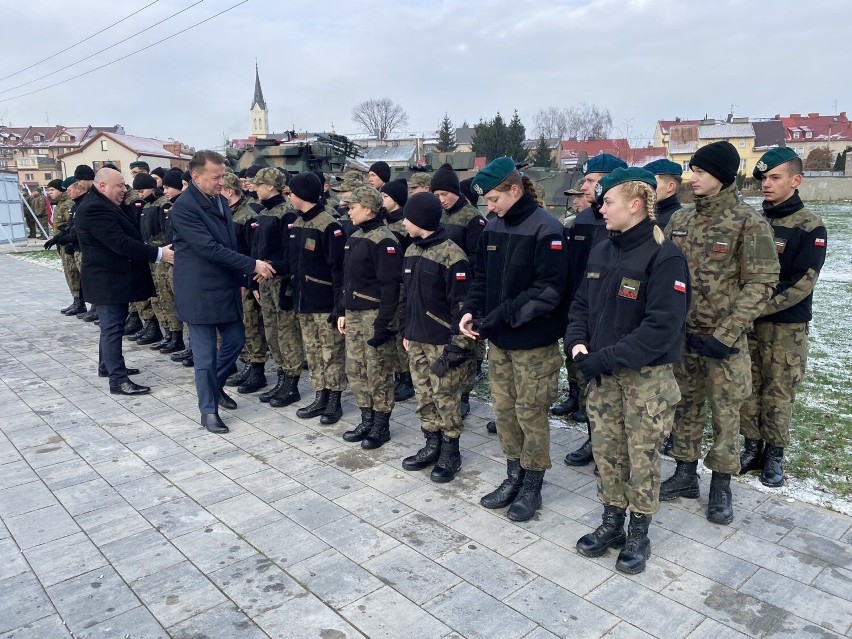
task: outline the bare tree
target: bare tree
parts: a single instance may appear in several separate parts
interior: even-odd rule
[[[535,129],[539,136],[548,139],[565,139],[569,127],[567,113],[567,109],[551,106],[546,108],[540,109],[534,118]]]
[[[388,98],[372,99],[361,102],[352,109],[352,120],[366,132],[376,134],[379,140],[385,140],[388,134],[399,127],[404,126],[408,123],[408,116],[403,108]]]
[[[604,139],[608,137],[613,124],[612,117],[608,109],[603,109],[597,106],[586,103],[565,108],[552,106],[539,110],[534,119],[537,134],[550,138],[586,140],[595,139]]]

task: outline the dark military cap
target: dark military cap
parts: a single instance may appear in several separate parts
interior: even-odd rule
[[[237,192],[241,193],[242,189],[240,184],[239,177],[235,174],[231,172],[227,172],[224,177],[224,188],[229,188]]]
[[[588,159],[582,168],[583,175],[587,175],[591,173],[599,173],[608,174],[618,168],[627,168],[626,162],[613,155],[605,153],[601,153]]]
[[[790,147],[778,147],[770,150],[763,154],[757,163],[753,172],[753,176],[758,179],[761,179],[764,173],[782,164],[798,158],[798,154]]]
[[[483,195],[487,193],[506,179],[510,174],[516,170],[515,163],[511,158],[505,156],[494,160],[487,165],[476,174],[471,185],[471,190],[478,195]]]
[[[643,168],[655,175],[668,175],[681,176],[683,171],[681,165],[668,159],[659,159],[645,165]]]
[[[583,182],[583,179],[578,179],[574,186],[568,189],[563,192],[565,196],[582,195],[583,191],[581,190],[581,186]]]
[[[656,189],[657,184],[654,174],[644,168],[634,167],[629,168],[617,168],[607,175],[601,178],[595,186],[595,195],[598,205],[602,203],[604,195],[613,187],[623,183],[636,181],[648,184],[652,189]]]
[[[149,170],[149,165],[147,162],[143,161],[134,161],[129,164],[129,169],[140,168],[142,168],[146,170]]]
[[[70,176],[66,178],[62,181],[63,190],[65,190],[70,186],[76,182],[77,180],[74,176]]]

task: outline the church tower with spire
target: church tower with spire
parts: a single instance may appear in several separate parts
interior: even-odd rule
[[[256,77],[253,100],[250,111],[251,113],[251,137],[264,138],[268,133],[268,112],[266,103],[263,95],[259,78],[259,72],[256,62]]]

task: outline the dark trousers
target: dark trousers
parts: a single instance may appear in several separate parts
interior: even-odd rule
[[[98,306],[98,315],[100,322],[99,357],[99,368],[104,368],[108,373],[110,386],[114,387],[129,380],[122,352],[122,340],[124,333],[124,327],[128,314],[128,304],[124,304],[104,304]]]
[[[237,321],[220,324],[189,324],[191,348],[193,354],[196,386],[200,414],[210,414],[217,413],[218,396],[245,343],[245,333],[243,321]],[[221,337],[221,346],[217,349],[217,330]]]

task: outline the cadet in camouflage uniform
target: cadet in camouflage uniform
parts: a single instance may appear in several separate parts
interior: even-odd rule
[[[243,370],[228,378],[226,385],[237,386],[238,393],[243,394],[255,392],[268,385],[265,373],[265,365],[268,359],[268,351],[260,305],[247,286],[243,292],[243,319],[246,337],[245,345],[239,358],[246,364]],[[233,173],[226,173],[222,193],[228,202],[232,212],[232,218],[236,234],[238,251],[248,257],[251,253],[251,243],[252,225],[256,226],[257,213],[247,202],[242,191],[240,179]]]
[[[287,406],[301,399],[298,388],[303,359],[303,349],[300,329],[295,315],[289,281],[279,274],[272,278],[261,282],[254,294],[260,303],[267,343],[277,366],[278,380],[276,386],[259,396],[260,402],[268,402],[275,407]],[[287,272],[287,249],[291,228],[297,217],[296,213],[281,193],[286,187],[285,176],[277,168],[264,168],[259,170],[252,180],[264,209],[258,217],[252,238],[252,257],[269,262],[278,274]]]
[[[772,149],[762,156],[753,172],[754,177],[761,181],[764,196],[763,211],[773,230],[780,267],[779,283],[747,338],[752,361],[752,396],[743,404],[740,415],[745,444],[740,456],[741,473],[761,469],[760,481],[766,486],[779,487],[784,483],[783,454],[790,441],[790,428],[796,388],[804,378],[808,352],[808,323],[812,318],[813,291],[825,259],[827,240],[827,232],[822,220],[805,207],[797,192],[802,179],[802,161],[791,148]]]
[[[299,324],[312,380],[316,390],[314,402],[297,410],[297,416],[303,419],[318,417],[323,425],[335,424],[342,417],[341,394],[345,387],[345,359],[343,335],[337,330],[337,316],[334,310],[338,307],[342,289],[345,236],[340,226],[322,202],[322,184],[317,173],[301,173],[291,178],[289,200],[299,214],[290,231],[287,269],[284,275],[289,276],[293,295],[293,305]]]
[[[734,182],[741,162],[736,149],[729,142],[716,142],[700,148],[689,162],[694,172],[690,182],[695,194],[695,203],[674,213],[664,233],[683,251],[689,265],[692,288],[692,298],[687,317],[687,336],[682,359],[675,370],[682,397],[674,419],[672,455],[678,463],[674,475],[661,485],[660,500],[669,500],[679,497],[696,498],[700,495],[697,467],[705,421],[704,405],[709,398],[712,413],[713,443],[703,462],[712,472],[707,517],[711,522],[728,525],[733,519],[730,485],[731,474],[739,473],[739,426],[741,405],[751,392],[751,374],[746,332],[763,309],[778,281],[779,266],[771,230],[764,218],[740,200]]]
[[[75,181],[72,176],[64,181],[56,180],[51,181],[48,186],[48,193],[54,208],[53,213],[53,226],[54,230],[53,237],[44,244],[46,250],[57,244],[57,239],[63,231],[69,221],[71,207],[73,203],[66,193],[66,189]],[[60,311],[64,315],[74,315],[86,309],[80,298],[79,275],[72,256],[67,256],[63,246],[56,246],[59,252],[66,281],[73,298],[72,304]]]
[[[510,158],[504,157],[493,161],[475,176],[472,186],[474,192],[484,195],[489,209],[495,216],[487,225],[478,246],[473,272],[474,280],[465,302],[459,327],[462,334],[472,339],[489,339],[489,374],[498,435],[507,461],[507,479],[495,490],[479,501],[485,508],[501,508],[511,504],[507,517],[516,521],[530,520],[541,505],[541,489],[545,470],[551,467],[548,409],[556,394],[559,369],[562,363],[558,342],[565,330],[566,318],[565,294],[568,270],[562,225],[543,209],[534,196],[535,190],[529,178],[521,175]]]
[[[351,221],[348,214],[348,207],[351,194],[358,188],[364,185],[360,178],[347,178],[331,189],[335,192],[338,199],[338,204],[332,208],[335,210],[334,214],[344,233],[347,239],[356,231],[356,227]]]
[[[408,197],[408,186],[405,179],[397,179],[389,182],[381,187],[380,191],[382,195],[383,213],[387,226],[395,235],[404,255],[412,241],[404,223],[403,209]],[[413,398],[415,393],[412,379],[409,369],[409,359],[407,350],[403,347],[403,337],[401,331],[395,338],[396,356],[394,372],[395,382],[394,398],[397,403]],[[402,310],[400,306],[400,315],[397,319],[398,324],[402,323]]]
[[[440,199],[444,211],[441,222],[449,238],[465,251],[471,264],[475,265],[474,258],[480,238],[487,222],[481,214],[461,193],[458,176],[450,164],[445,163],[434,172],[430,184],[430,191]],[[469,395],[475,384],[475,376],[478,359],[480,364],[485,355],[484,342],[479,342],[476,347],[478,358],[465,365],[468,374],[464,382],[461,403],[461,413],[463,418],[470,412]]]
[[[465,373],[463,365],[473,357],[473,341],[459,334],[461,311],[472,278],[466,254],[448,238],[440,222],[442,207],[437,197],[430,193],[418,193],[406,203],[404,223],[414,243],[406,250],[404,263],[403,316],[404,345],[410,357],[417,397],[417,413],[427,443],[415,455],[405,458],[402,463],[404,470],[420,470],[434,464],[430,477],[434,482],[449,482],[461,468],[459,440],[464,427],[459,408],[461,397],[461,376]]]
[[[32,193],[27,200],[31,208],[42,228],[46,231],[48,227],[45,197],[41,190],[38,186]],[[43,240],[48,238],[42,236],[38,226],[32,216],[28,211],[26,216],[29,228],[29,238],[35,238],[41,236]]]
[[[593,247],[609,237],[597,204],[594,191],[599,180],[618,168],[627,168],[627,164],[619,158],[610,154],[602,153],[589,159],[582,167],[583,178],[581,188],[588,205],[578,212],[573,224],[566,230],[569,267],[568,305],[584,279],[587,259]],[[591,434],[591,426],[586,411],[586,385],[580,371],[572,362],[570,370],[578,387],[577,409],[570,413],[571,419],[579,423],[586,423],[589,435],[586,441],[577,449],[568,453],[563,462],[571,466],[582,466],[593,462]]]
[[[599,472],[598,497],[604,505],[602,523],[594,532],[581,537],[575,545],[580,553],[593,558],[604,554],[608,548],[622,548],[615,569],[632,575],[643,571],[651,550],[647,530],[659,505],[660,469],[659,441],[670,429],[680,394],[672,366],[679,361],[685,334],[685,319],[688,306],[688,267],[682,254],[655,223],[654,209],[656,181],[653,174],[641,168],[618,169],[600,179],[597,200],[611,237],[593,248],[588,258],[586,274],[571,306],[565,344],[589,385],[587,408],[592,425],[593,452]],[[629,533],[624,534],[625,510],[630,509]]]
[[[343,433],[343,439],[351,442],[360,441],[363,449],[377,449],[390,439],[390,417],[394,406],[393,363],[395,352],[394,338],[398,330],[397,320],[402,278],[402,251],[393,232],[388,229],[380,215],[381,194],[371,186],[357,187],[349,198],[348,214],[357,229],[345,244],[343,293],[336,313],[338,330],[346,336],[346,374],[362,419],[355,429]]]
[[[430,187],[432,176],[430,173],[422,172],[417,172],[410,176],[407,183],[409,196],[421,192],[430,192]]]

